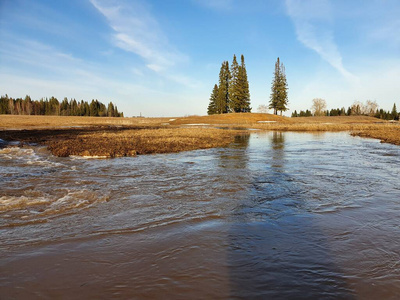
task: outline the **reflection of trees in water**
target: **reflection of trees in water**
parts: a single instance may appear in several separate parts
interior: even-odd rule
[[[273,132],[269,137],[269,144],[260,146],[255,150],[250,148],[252,155],[248,155],[251,184],[246,196],[241,198],[234,212],[234,221],[229,231],[228,262],[229,266],[232,298],[258,298],[262,299],[275,298],[283,298],[287,299],[302,298],[306,299],[317,298],[333,298],[352,299],[353,297],[340,270],[331,257],[323,232],[315,225],[303,206],[304,200],[301,191],[290,173],[291,169],[290,162],[285,160],[285,132]],[[263,139],[268,142],[268,138]]]
[[[241,134],[236,136],[235,135],[234,143],[238,145],[242,148],[247,148],[249,144],[250,136],[250,134]]]
[[[272,142],[273,148],[283,148],[284,146],[285,139],[284,137],[284,133],[282,132],[278,132],[274,131],[272,137]]]
[[[272,146],[271,148],[272,152],[272,167],[277,168],[282,168],[284,163],[284,156],[285,140],[284,133],[282,132],[277,132],[273,131],[271,142]]]
[[[241,134],[236,136],[235,137],[234,142],[229,148],[225,149],[221,152],[220,159],[220,166],[224,168],[231,169],[247,169],[248,158],[247,149],[249,145],[250,134]]]

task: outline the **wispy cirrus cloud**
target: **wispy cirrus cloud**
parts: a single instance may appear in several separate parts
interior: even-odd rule
[[[297,39],[308,48],[314,50],[320,57],[326,61],[339,72],[349,81],[356,81],[359,79],[344,67],[341,54],[334,39],[333,26],[332,24],[333,20],[331,5],[329,0],[286,0],[286,8],[288,16],[291,18],[295,26]]]
[[[187,56],[181,53],[177,50],[169,43],[167,38],[160,28],[160,26],[147,7],[137,1],[132,1],[126,2],[122,0],[89,0],[92,4],[107,20],[110,26],[113,30],[113,41],[114,45],[126,51],[134,53],[144,59],[147,67],[157,73],[161,73],[177,64],[187,60]]]

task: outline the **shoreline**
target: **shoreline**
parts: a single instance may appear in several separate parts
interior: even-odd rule
[[[312,132],[347,131],[353,136],[379,139],[382,142],[400,145],[400,122],[383,122],[377,119],[369,117],[333,117],[289,118],[264,114],[230,114],[211,116],[196,116],[181,118],[107,118],[75,117],[0,116],[0,140],[17,143],[21,146],[25,144],[36,144],[46,146],[54,156],[64,157],[71,156],[112,158],[116,157],[158,153],[170,153],[227,146],[233,141],[235,136],[242,134],[250,134],[250,130],[277,131]],[[3,142],[0,147],[8,146]]]

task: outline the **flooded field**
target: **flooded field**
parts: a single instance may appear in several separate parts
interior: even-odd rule
[[[128,158],[104,159],[59,158],[51,156],[44,147],[0,148],[0,299],[36,299],[139,298],[172,299],[281,298],[399,299],[400,292],[400,147],[369,139],[355,138],[345,133],[300,133],[254,132],[248,135],[240,135],[229,147],[169,154],[151,155]]]

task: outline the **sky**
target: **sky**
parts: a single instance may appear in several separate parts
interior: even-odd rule
[[[61,100],[65,97],[88,101],[96,99],[104,103],[113,102],[126,116],[167,117],[206,114],[211,92],[218,78],[221,63],[226,60],[232,62],[233,55],[244,55],[248,75],[253,113],[261,105],[268,105],[275,62],[278,56],[285,67],[288,85],[289,109],[285,114],[290,116],[291,112],[310,109],[314,98],[326,99],[327,109],[347,107],[356,101],[376,100],[380,108],[391,110],[394,102],[400,107],[400,0],[163,0],[71,0],[65,1],[43,0],[0,0],[0,94],[16,98],[29,95],[34,99],[54,96]]]

